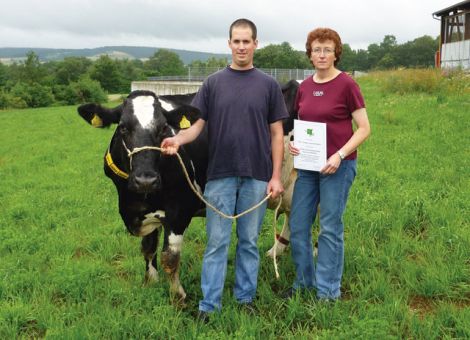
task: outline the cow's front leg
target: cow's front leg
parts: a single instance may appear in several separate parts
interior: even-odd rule
[[[275,252],[276,256],[284,254],[289,243],[290,235],[290,230],[288,222],[289,222],[289,216],[290,214],[286,212],[282,230],[280,234],[276,235],[276,239],[271,249],[267,251],[266,255],[270,257],[274,258],[274,254]]]
[[[172,296],[178,296],[179,300],[183,301],[186,297],[186,294],[180,282],[179,276],[180,258],[183,240],[183,235],[178,235],[174,233],[165,226],[165,238],[162,252],[161,263],[164,270],[169,276],[170,284],[170,292]]]
[[[160,229],[155,229],[153,232],[146,236],[144,236],[141,242],[141,250],[145,260],[146,265],[146,269],[144,281],[144,284],[149,284],[158,282],[157,259],[156,251],[158,244]]]

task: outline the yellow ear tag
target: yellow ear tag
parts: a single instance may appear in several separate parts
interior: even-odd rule
[[[103,122],[101,118],[97,115],[95,114],[91,121],[91,125],[94,127],[101,127],[103,126]]]
[[[186,118],[187,117],[183,115],[181,120],[179,124],[179,125],[181,129],[189,128],[191,125],[190,121]]]

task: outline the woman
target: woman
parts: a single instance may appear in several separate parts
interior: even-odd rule
[[[298,170],[298,176],[294,189],[290,220],[292,257],[296,268],[296,278],[292,288],[287,292],[286,297],[291,297],[296,290],[315,288],[318,299],[336,300],[340,297],[340,288],[344,259],[344,244],[343,240],[344,228],[342,219],[349,191],[356,174],[356,149],[366,140],[370,133],[370,128],[364,101],[359,88],[353,79],[336,68],[342,53],[342,44],[338,33],[328,28],[318,28],[308,34],[306,45],[306,53],[315,68],[315,74],[301,83],[296,98],[296,105],[300,120],[327,123],[327,163],[319,172],[303,170]],[[311,228],[319,205],[321,206],[320,221],[320,233],[318,239],[318,254],[315,266],[313,257]],[[289,151],[294,157],[303,151],[295,147],[295,141],[289,144]],[[358,128],[353,132],[352,121]]]

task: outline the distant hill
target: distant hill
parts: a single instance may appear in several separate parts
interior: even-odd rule
[[[62,60],[66,57],[85,57],[93,59],[97,58],[101,55],[106,54],[112,58],[121,59],[146,59],[150,57],[161,48],[155,47],[123,46],[106,46],[97,48],[85,49],[63,49],[41,48],[22,48],[0,47],[0,60],[7,63],[24,59],[26,55],[29,51],[34,51],[38,56],[41,61],[47,61]],[[205,61],[210,57],[231,59],[230,54],[221,54],[172,49],[166,49],[178,54],[184,64],[188,64],[195,60]]]

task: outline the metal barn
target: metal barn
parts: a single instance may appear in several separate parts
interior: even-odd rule
[[[440,37],[440,45],[439,50],[436,54],[436,66],[444,68],[453,68],[460,67],[464,69],[470,70],[470,0],[467,0],[433,13],[433,17],[441,22]]]

